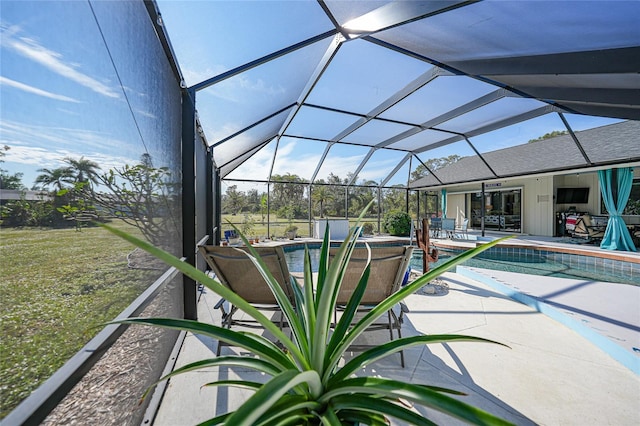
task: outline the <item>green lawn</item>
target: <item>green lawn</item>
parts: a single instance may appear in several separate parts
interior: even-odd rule
[[[100,330],[100,325],[114,318],[160,275],[159,271],[128,269],[126,256],[133,250],[133,246],[101,228],[83,228],[80,233],[72,229],[0,228],[0,418],[4,417],[45,380],[59,368]],[[252,215],[254,225],[249,237],[267,237],[267,228],[260,215]],[[289,221],[272,217],[271,234],[282,238]],[[241,227],[245,215],[224,215],[222,230],[231,229],[225,219],[229,219]],[[294,221],[300,236],[310,236],[307,221]],[[138,235],[135,229],[119,221],[115,221],[111,224]]]
[[[133,250],[133,246],[101,228],[83,228],[80,233],[72,229],[11,229],[1,228],[0,233],[0,336],[0,419],[6,415],[95,335],[100,329],[99,325],[114,318],[126,307],[159,275],[160,271],[128,269],[126,256]],[[116,220],[113,224],[135,234],[134,229]]]

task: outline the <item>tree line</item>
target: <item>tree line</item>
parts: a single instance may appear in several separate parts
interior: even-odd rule
[[[137,228],[153,244],[166,247],[170,241],[176,241],[181,231],[180,218],[174,215],[179,212],[180,190],[179,184],[173,181],[169,169],[165,167],[154,167],[150,154],[142,154],[139,163],[115,167],[103,172],[97,163],[84,157],[63,159],[64,166],[56,168],[40,168],[32,190],[40,191],[40,198],[36,200],[28,199],[23,195],[21,199],[5,201],[0,207],[0,225],[5,226],[31,226],[50,227],[73,226],[79,230],[91,221],[117,218]],[[2,189],[26,190],[20,173],[11,175],[5,169],[0,169]]]
[[[97,163],[84,157],[63,159],[63,166],[56,168],[41,168],[32,189],[43,191],[42,199],[34,201],[23,199],[5,202],[0,207],[0,225],[5,226],[50,226],[79,225],[84,217],[117,217],[134,226],[138,227],[149,241],[161,245],[167,233],[177,235],[180,221],[171,213],[180,210],[172,207],[179,199],[180,189],[167,168],[155,168],[149,154],[143,154],[139,163],[103,171]],[[230,185],[221,197],[223,214],[260,214],[264,223],[268,211],[287,220],[332,217],[355,217],[373,200],[369,216],[375,216],[380,208],[380,212],[405,211],[408,203],[410,214],[417,212],[417,193],[407,191],[403,184],[379,189],[379,184],[371,180],[353,183],[354,174],[341,177],[332,173],[325,179],[316,180],[312,184],[293,173],[272,176],[268,195],[255,189],[240,192],[237,185]],[[458,161],[461,157],[452,155],[447,157],[431,159],[420,165],[411,173],[411,180],[415,181],[433,171]],[[11,174],[0,167],[0,188],[26,190],[20,173]],[[422,213],[437,210],[431,199],[428,204],[421,208]],[[0,152],[0,162],[9,148],[5,146]]]

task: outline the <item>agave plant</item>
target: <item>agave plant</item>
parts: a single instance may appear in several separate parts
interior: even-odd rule
[[[434,343],[469,341],[498,343],[481,338],[457,335],[422,335],[400,338],[368,350],[339,365],[349,347],[362,332],[388,310],[444,272],[498,243],[500,239],[459,255],[407,285],[357,320],[355,314],[368,280],[369,266],[365,268],[354,294],[337,323],[333,324],[332,317],[341,280],[360,233],[361,214],[356,226],[352,228],[333,260],[329,261],[329,229],[325,231],[316,283],[313,282],[309,251],[305,247],[304,280],[302,287],[292,278],[296,303],[291,303],[255,250],[248,244],[245,235],[240,235],[249,250],[248,255],[259,270],[275,295],[290,327],[290,336],[285,333],[265,315],[217,281],[175,257],[145,242],[111,227],[105,227],[166,262],[236,306],[252,317],[276,338],[276,343],[256,334],[231,330],[215,325],[190,320],[163,318],[133,318],[117,322],[149,325],[182,330],[211,337],[254,353],[254,357],[238,356],[223,356],[197,361],[176,370],[161,379],[165,380],[175,375],[212,366],[239,366],[263,373],[270,378],[265,384],[239,380],[222,380],[205,386],[227,386],[249,388],[256,392],[235,411],[221,414],[201,424],[206,425],[329,425],[356,424],[387,425],[391,417],[415,425],[434,424],[406,405],[406,401],[442,412],[472,424],[510,424],[505,421],[455,398],[460,392],[422,384],[413,384],[384,378],[355,376],[362,368],[382,358],[413,346]]]

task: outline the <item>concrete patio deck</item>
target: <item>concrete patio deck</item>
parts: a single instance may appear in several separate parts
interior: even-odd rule
[[[566,322],[559,321],[505,295],[481,278],[474,279],[461,273],[447,273],[442,277],[448,286],[447,294],[429,295],[419,292],[405,299],[410,311],[403,324],[403,335],[447,333],[465,334],[497,340],[511,347],[480,343],[438,344],[405,350],[406,368],[400,368],[399,357],[395,355],[369,366],[362,374],[384,376],[411,382],[447,387],[463,391],[469,394],[461,399],[520,425],[640,425],[640,377]],[[247,391],[213,387],[201,387],[204,383],[237,377],[255,380],[265,380],[255,372],[234,368],[214,368],[196,373],[188,373],[170,380],[154,424],[176,426],[195,424],[237,407],[248,395]],[[613,300],[626,300],[625,308],[611,304],[588,304],[577,298],[573,312],[604,320],[609,325],[604,338],[613,345],[619,345],[618,337],[629,340],[628,347],[640,348],[640,287],[627,294],[616,294],[617,289],[630,287],[612,284],[605,289]],[[176,366],[215,355],[217,341],[189,334],[185,340]],[[204,292],[199,304],[199,319],[220,324],[219,312],[213,309],[217,296]],[[546,284],[539,286],[541,291],[549,292],[547,285],[556,285],[564,305],[571,305],[570,299],[578,291],[561,291],[576,285],[563,279],[545,278]],[[497,277],[493,274],[492,279],[507,281],[516,289],[523,288],[522,294],[530,293],[527,283],[540,282],[539,277],[517,274]],[[458,421],[436,412],[416,407],[425,417],[439,424],[456,425]],[[611,306],[605,313],[592,308],[599,305]],[[594,330],[604,324],[593,321]],[[373,339],[384,337],[370,333]],[[237,350],[224,347],[223,352]],[[478,272],[487,276],[494,272]],[[567,318],[571,314],[559,312]],[[640,362],[636,351],[635,362]]]

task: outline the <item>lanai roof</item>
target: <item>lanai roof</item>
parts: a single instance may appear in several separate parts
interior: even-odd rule
[[[640,25],[640,1],[360,1],[178,2],[158,0],[158,7],[188,88],[193,91],[202,128],[223,178],[268,181],[271,175],[291,165],[291,157],[305,165],[301,177],[310,181],[327,178],[330,172],[350,178],[352,184],[371,179],[381,186],[404,185],[415,187],[440,186],[447,183],[640,161]],[[463,158],[447,170],[434,170],[413,184],[411,174],[420,165],[429,167],[429,160],[454,155]],[[526,142],[553,131],[569,131],[566,135],[531,144]],[[262,163],[259,175],[251,175],[242,169],[254,160]],[[601,135],[614,129],[616,149],[609,149],[612,139]]]

